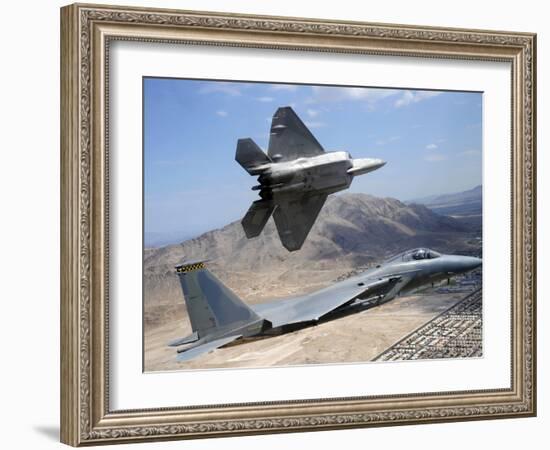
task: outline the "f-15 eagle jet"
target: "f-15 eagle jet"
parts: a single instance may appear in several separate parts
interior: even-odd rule
[[[382,160],[369,158],[353,159],[347,151],[326,152],[291,107],[280,107],[275,113],[272,120],[267,156],[251,138],[238,139],[235,159],[250,175],[257,176],[259,184],[251,188],[258,191],[261,199],[254,202],[241,222],[248,239],[259,235],[272,214],[283,246],[291,252],[300,249],[325,202],[328,195],[348,188],[354,177],[376,170],[386,164]]]
[[[311,324],[347,310],[352,312],[363,306],[374,306],[390,301],[401,293],[473,270],[482,264],[482,259],[465,256],[445,255],[429,249],[419,248],[396,255],[379,266],[310,294],[249,306],[207,270],[204,262],[185,263],[175,268],[180,281],[193,333],[167,344],[177,348],[178,361],[186,361],[240,339],[248,337],[272,334],[276,331],[288,331],[289,326]]]

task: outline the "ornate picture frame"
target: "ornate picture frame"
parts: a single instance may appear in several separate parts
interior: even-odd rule
[[[73,446],[169,439],[187,439],[222,436],[335,429],[359,427],[534,416],[536,412],[536,187],[536,35],[528,33],[441,28],[218,13],[75,4],[61,8],[61,441]],[[114,41],[129,41],[282,50],[414,57],[470,61],[508,62],[511,67],[511,238],[511,323],[510,388],[319,399],[248,402],[202,406],[163,407],[132,410],[113,410],[110,406],[109,363],[109,144],[109,49]]]

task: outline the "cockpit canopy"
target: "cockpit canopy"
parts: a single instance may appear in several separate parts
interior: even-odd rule
[[[407,251],[394,256],[386,261],[387,263],[400,261],[402,262],[417,261],[421,260],[439,258],[441,254],[433,250],[426,248],[417,248],[412,250]]]

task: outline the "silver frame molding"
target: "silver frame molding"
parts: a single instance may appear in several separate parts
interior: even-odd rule
[[[336,429],[359,427],[534,416],[536,412],[536,164],[535,156],[536,35],[529,33],[442,28],[219,13],[76,4],[61,8],[61,441],[74,446],[142,441]],[[320,399],[127,411],[113,411],[109,409],[108,344],[108,168],[108,71],[109,45],[114,40],[128,40],[325,52],[504,61],[511,63],[512,133],[512,235],[512,323],[511,388],[505,389],[330,399]]]

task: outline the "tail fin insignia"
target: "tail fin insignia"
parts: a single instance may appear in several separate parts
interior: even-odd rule
[[[192,272],[198,270],[203,269],[206,267],[204,263],[205,262],[197,262],[193,263],[183,264],[175,267],[177,273],[183,273]]]

